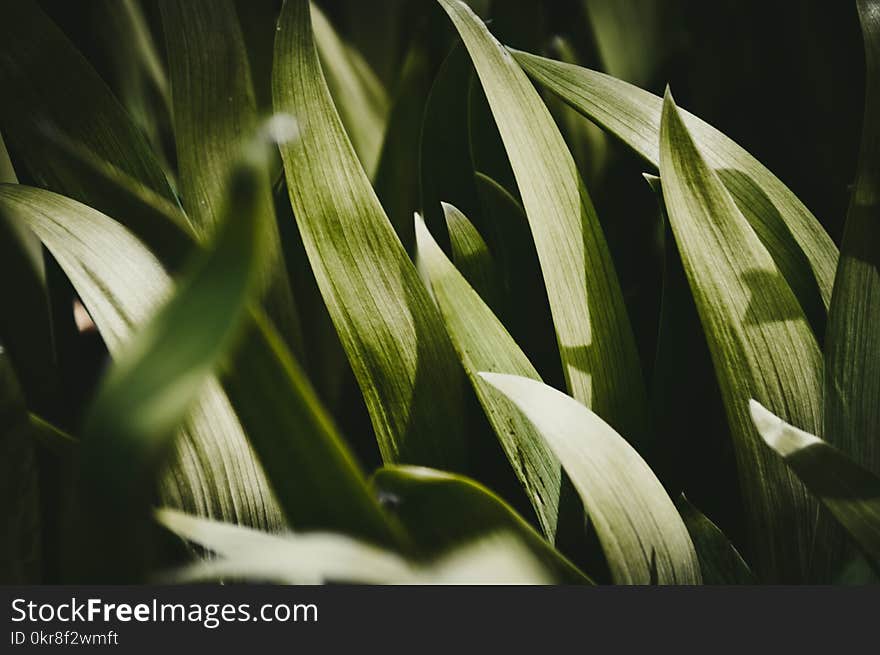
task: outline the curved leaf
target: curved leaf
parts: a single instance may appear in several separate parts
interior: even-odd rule
[[[200,563],[172,573],[169,577],[174,583],[222,579],[272,581],[287,584],[320,584],[328,582],[354,582],[364,584],[546,584],[551,581],[547,571],[513,534],[494,534],[447,553],[429,564],[410,561],[395,552],[378,548],[340,534],[325,533],[268,535],[253,530],[206,520],[167,510],[158,510],[157,519],[170,530],[182,537],[223,555],[221,559]]]
[[[546,541],[504,501],[479,483],[465,477],[427,468],[398,466],[381,468],[373,475],[373,483],[385,505],[399,517],[422,551],[430,555],[441,553],[450,547],[466,543],[496,532],[507,531],[518,536],[537,559],[561,582],[578,584],[591,583],[589,579]]]
[[[46,191],[18,185],[0,185],[0,209],[35,232],[67,275],[96,324],[111,354],[118,354],[136,327],[146,321],[169,295],[173,284],[157,260],[121,226],[102,214],[73,200]],[[180,436],[172,475],[164,477],[162,492],[168,503],[193,512],[273,529],[282,523],[277,507],[272,503],[263,473],[256,464],[236,416],[218,384],[209,381]]]
[[[31,140],[34,130],[47,123],[63,133],[74,135],[99,157],[172,202],[177,202],[162,169],[146,141],[104,82],[59,29],[34,2],[4,4],[0,16],[0,88],[4,88],[4,100],[0,105],[0,125],[11,147],[30,175],[41,185],[88,203],[92,192],[65,163],[48,155]]]
[[[508,154],[522,196],[543,271],[567,385],[573,396],[594,409],[636,441],[647,431],[646,397],[637,354],[616,274],[593,206],[581,181],[574,162],[550,114],[531,83],[507,51],[492,36],[482,22],[464,3],[439,0],[458,30],[472,58]]]
[[[465,466],[465,446],[460,407],[462,389],[460,371],[439,316],[360,166],[335,110],[316,55],[307,1],[291,0],[283,8],[276,38],[273,92],[276,111],[292,114],[300,125],[302,138],[281,147],[291,202],[316,279],[365,398],[384,461],[428,464],[460,470]]]
[[[775,263],[695,143],[670,94],[666,96],[661,134],[660,170],[667,213],[710,349],[732,433],[746,512],[751,527],[753,559],[763,579],[796,581],[812,575],[824,576],[826,540],[815,536],[816,507],[799,482],[761,446],[747,413],[747,400],[755,396],[795,420],[816,430],[821,424],[821,353],[804,313]]]
[[[446,257],[419,217],[416,224],[418,260],[427,272],[431,288],[450,336],[468,376],[507,457],[537,514],[543,532],[552,540],[555,536],[559,507],[561,476],[559,463],[534,427],[506,397],[485,383],[477,374],[481,371],[509,373],[541,380],[540,376],[492,312]],[[449,206],[447,214],[455,210]]]
[[[682,110],[683,120],[699,145],[709,166],[715,170],[762,241],[798,298],[811,322],[820,333],[824,327],[825,311],[829,305],[838,257],[837,247],[813,215],[783,183],[751,155],[719,131],[693,115]],[[620,80],[588,69],[514,50],[513,57],[536,82],[563,98],[569,104],[621,140],[656,169],[660,162],[659,140],[662,108],[662,98]]]
[[[701,578],[699,562],[688,532],[672,501],[655,475],[634,449],[604,421],[576,400],[537,381],[522,377],[492,373],[480,373],[481,377],[507,396],[535,426],[558,458],[580,495],[604,551],[614,582],[618,584],[649,584],[656,581],[661,584],[700,584]]]
[[[813,435],[790,425],[765,408],[758,401],[750,400],[751,415],[755,426],[765,441],[801,479],[812,493],[816,495],[874,562],[876,567],[880,568],[880,478],[859,465],[833,446]]]
[[[231,0],[214,1],[198,0],[164,0],[160,3],[169,62],[181,197],[188,216],[199,235],[212,234],[223,214],[228,172],[239,157],[245,140],[257,129],[258,117],[249,63],[235,8]],[[301,329],[283,258],[282,258],[268,169],[258,172],[258,204],[254,215],[265,234],[263,238],[265,251],[260,259],[261,286],[269,291],[266,300],[267,309],[281,332],[300,357],[304,356]],[[296,127],[277,121],[279,129],[292,130]]]
[[[880,109],[880,4],[875,0],[859,0],[858,6],[864,38],[867,69],[865,108],[861,150],[856,182],[849,208],[831,304],[825,344],[825,433],[829,441],[870,471],[880,475],[880,439],[877,434],[880,423],[880,219],[880,120],[876,114]]]
[[[381,83],[357,50],[345,43],[337,33],[318,5],[311,3],[311,17],[314,40],[329,91],[349,139],[367,175],[372,178],[378,166],[391,104]]]
[[[479,295],[487,305],[497,312],[501,301],[501,293],[494,258],[482,236],[466,216],[450,203],[442,203],[445,219],[450,240],[452,260],[458,270],[467,282]]]
[[[7,354],[0,344],[0,499],[0,524],[4,536],[0,543],[0,584],[34,584],[40,582],[40,499],[37,464],[31,426],[20,389]]]
[[[124,346],[100,386],[85,421],[83,459],[84,479],[102,496],[112,500],[119,508],[128,508],[133,500],[147,498],[179,426],[211,377],[214,369],[229,348],[245,314],[258,268],[259,256],[265,243],[260,240],[261,221],[257,215],[260,205],[260,181],[266,170],[261,162],[255,161],[237,167],[227,182],[230,191],[224,219],[211,246],[198,254],[173,295]]]
[[[699,559],[703,583],[709,585],[755,584],[755,579],[751,571],[734,546],[716,525],[682,495],[677,502],[677,506],[690,535]]]

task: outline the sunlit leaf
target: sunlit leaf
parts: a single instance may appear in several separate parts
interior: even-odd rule
[[[815,430],[821,425],[821,353],[804,314],[780,270],[693,139],[670,94],[666,96],[661,134],[660,170],[667,213],[711,353],[733,437],[745,509],[749,521],[752,557],[761,579],[793,581],[814,575],[822,578],[828,564],[823,553],[828,546],[827,538],[816,536],[816,505],[801,484],[762,446],[747,413],[748,399],[754,396],[794,420]]]
[[[516,537],[502,533],[489,536],[452,551],[427,564],[409,560],[392,551],[381,549],[340,534],[319,533],[270,536],[248,529],[205,520],[168,510],[159,510],[157,517],[160,522],[178,535],[222,555],[221,559],[200,563],[171,574],[171,579],[178,582],[223,579],[269,581],[291,584],[321,584],[327,582],[356,582],[364,584],[546,584],[552,580],[543,567]]]
[[[500,282],[494,258],[482,236],[476,228],[464,214],[451,204],[442,203],[451,246],[452,262],[467,282],[480,296],[486,304],[497,312],[502,299]]]
[[[576,400],[537,381],[522,377],[492,373],[481,373],[481,377],[507,396],[535,426],[559,460],[583,500],[585,509],[600,541],[615,584],[698,584],[701,580],[700,567],[692,541],[672,501],[649,467],[633,448],[603,420]]]
[[[461,372],[437,311],[388,220],[355,154],[332,102],[317,58],[309,17],[309,4],[303,0],[293,0],[284,5],[277,34],[273,86],[275,111],[291,114],[300,124],[301,138],[281,146],[289,194],[305,248],[321,291],[366,401],[383,458],[388,462],[408,462],[462,470],[466,459],[461,409]]]
[[[73,200],[45,191],[23,186],[1,185],[0,190],[0,209],[17,222],[26,225],[36,233],[70,279],[112,354],[118,354],[137,326],[143,324],[169,296],[172,288],[171,280],[155,258],[121,226],[104,215]],[[178,474],[164,477],[163,491],[168,502],[188,511],[267,528],[276,527],[282,522],[276,506],[273,510],[264,476],[255,463],[240,425],[227,399],[216,382],[209,382],[180,436],[174,469]]]
[[[880,95],[880,4],[874,0],[859,0],[858,5],[864,39],[867,69],[865,107],[861,149],[857,176],[848,211],[839,264],[832,298],[825,344],[825,435],[828,440],[868,470],[880,475],[880,346],[880,187]]]
[[[482,380],[478,374],[480,370],[521,375],[540,381],[540,376],[486,304],[450,262],[428,232],[421,219],[417,219],[416,227],[418,262],[427,272],[429,283],[453,343],[483,408],[513,468],[537,514],[544,533],[551,539],[555,537],[559,506],[561,477],[559,463],[533,426],[507,398]],[[458,211],[449,206],[447,214]]]
[[[503,140],[524,204],[544,275],[567,385],[573,396],[592,408],[637,442],[647,430],[646,399],[637,354],[617,278],[593,205],[580,179],[573,160],[551,116],[537,92],[509,53],[492,36],[484,24],[464,3],[440,0],[459,32],[471,56]]]
[[[747,152],[719,131],[698,118],[682,110],[682,116],[710,167],[714,169],[767,249],[798,298],[812,324],[820,331],[824,328],[825,311],[829,305],[838,256],[837,247],[816,219],[798,198],[771,172]],[[584,68],[521,52],[514,52],[513,56],[526,72],[541,85],[559,95],[576,109],[617,137],[655,168],[659,168],[662,98],[615,78]]]
[[[160,5],[169,60],[176,141],[182,203],[198,234],[211,234],[220,221],[227,192],[227,173],[240,154],[243,144],[257,128],[258,116],[249,64],[235,8],[231,0],[213,1],[163,0]],[[301,328],[281,250],[268,170],[258,172],[258,204],[254,215],[265,234],[262,238],[264,249],[259,262],[263,288],[268,290],[266,301],[267,310],[281,332],[299,356],[303,356]],[[294,122],[278,117],[273,124],[283,138],[293,138],[296,128]]]

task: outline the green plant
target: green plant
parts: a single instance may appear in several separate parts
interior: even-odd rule
[[[768,168],[719,131],[664,97],[576,64],[577,51],[560,38],[552,44],[562,61],[539,56],[527,8],[444,0],[409,7],[420,19],[391,96],[363,53],[391,40],[375,34],[357,50],[309,0],[255,2],[164,0],[108,3],[99,14],[110,57],[85,56],[37,3],[13,2],[0,10],[0,129],[5,140],[0,173],[0,381],[6,535],[1,569],[9,580],[265,579],[286,582],[536,582],[646,584],[815,582],[873,578],[880,563],[880,278],[878,79],[880,5],[858,0],[867,64],[865,116],[857,178],[840,248],[810,211]],[[629,174],[613,168],[609,134],[642,160],[660,215],[632,243],[658,235],[663,262],[639,262],[641,274],[660,278],[650,346],[618,268],[621,250],[589,193]],[[646,57],[614,51],[613,33],[634,17],[611,2],[593,2],[587,12],[608,71],[647,82]],[[736,469],[735,480],[719,475],[709,493],[684,470],[695,466],[712,478],[716,462],[700,462],[702,431]],[[736,508],[719,521],[737,532],[733,541],[696,506],[715,495]],[[688,382],[708,388],[716,405],[689,408]],[[645,19],[667,29],[660,3],[642,1]],[[709,363],[707,378],[687,381],[699,356]],[[491,35],[496,26],[517,41],[510,49]],[[654,53],[666,44],[655,30],[644,37]],[[105,347],[113,362],[94,380]],[[88,312],[76,327],[73,303]],[[697,428],[677,437],[683,420]],[[83,350],[90,333],[97,352]]]

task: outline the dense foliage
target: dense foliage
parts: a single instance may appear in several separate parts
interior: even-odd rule
[[[776,13],[764,3],[699,3],[682,0],[495,1],[107,0],[80,3],[16,0],[0,7],[0,477],[4,488],[0,580],[11,582],[194,580],[664,584],[839,583],[877,581],[880,554],[880,2],[829,3]]]

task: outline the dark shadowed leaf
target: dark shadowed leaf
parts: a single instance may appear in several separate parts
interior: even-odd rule
[[[0,510],[0,522],[3,538],[0,542],[0,584],[35,584],[40,582],[40,510],[37,465],[31,426],[20,389],[7,354],[0,344],[0,496],[3,500]]]
[[[720,529],[682,495],[676,504],[693,542],[699,560],[703,583],[709,585],[755,584],[756,580],[750,569],[734,546]]]
[[[466,459],[461,407],[462,389],[460,369],[438,313],[383,210],[354,151],[333,104],[316,53],[307,1],[292,0],[284,6],[277,31],[273,85],[275,111],[291,114],[301,127],[301,138],[281,147],[291,203],[312,269],[366,401],[383,458],[388,462],[407,462],[463,470]]]
[[[513,403],[478,376],[480,370],[521,375],[540,381],[540,376],[489,308],[446,257],[419,218],[416,225],[418,263],[426,272],[429,284],[453,343],[483,408],[513,468],[537,514],[542,530],[551,540],[555,537],[559,507],[561,477],[559,464],[539,434]],[[447,212],[458,211],[450,207]]]
[[[228,171],[240,155],[243,144],[257,128],[259,120],[247,53],[234,5],[231,0],[211,1],[164,0],[160,3],[169,62],[181,199],[188,216],[199,235],[212,234],[223,215]],[[261,287],[267,290],[266,307],[277,327],[299,357],[304,357],[301,329],[280,246],[268,170],[257,172],[258,193],[254,216],[265,235],[261,237],[264,249],[259,260]],[[279,131],[297,129],[292,123],[279,118],[276,122]]]
[[[91,191],[65,163],[50,156],[33,142],[31,135],[43,125],[49,124],[65,134],[73,135],[101,158],[167,199],[174,202],[174,195],[156,158],[147,142],[103,81],[64,35],[41,10],[36,2],[4,4],[0,17],[0,86],[4,90],[4,100],[0,105],[0,124],[11,148],[33,179],[53,190],[65,193],[83,202],[90,202]]]

